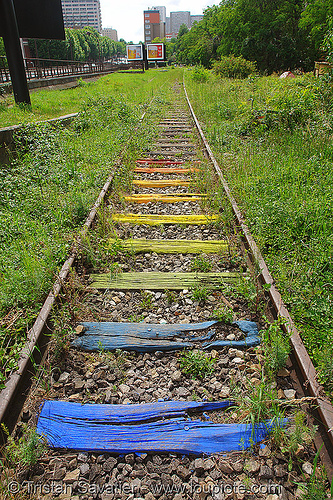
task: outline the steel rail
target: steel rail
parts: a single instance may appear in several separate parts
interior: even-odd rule
[[[304,393],[308,393],[316,400],[315,404],[322,423],[325,429],[329,443],[326,455],[330,454],[329,472],[332,476],[333,468],[333,406],[325,394],[323,387],[319,384],[315,368],[298,331],[286,307],[270,273],[267,265],[244,219],[241,212],[218,163],[215,158],[193,109],[186,90],[185,81],[183,81],[183,85],[186,98],[191,114],[210,160],[213,164],[216,172],[223,186],[226,195],[231,205],[237,224],[241,231],[245,248],[249,251],[252,258],[252,264],[261,271],[259,276],[262,284],[269,285],[268,295],[271,303],[274,309],[274,314],[275,318],[279,317],[284,320],[281,325],[284,330],[290,337],[290,341],[293,353],[299,369],[304,380],[302,386]]]
[[[8,378],[4,388],[0,393],[0,422],[3,423],[11,430],[15,423],[15,417],[12,409],[18,404],[15,400],[18,395],[19,390],[24,384],[24,389],[28,388],[26,378],[33,363],[34,355],[39,356],[40,352],[38,345],[44,332],[49,329],[48,324],[49,317],[52,309],[56,303],[65,281],[73,264],[78,252],[82,238],[87,234],[95,219],[98,210],[111,186],[113,179],[116,166],[120,165],[127,149],[126,147],[114,167],[113,171],[109,176],[90,211],[88,216],[70,250],[69,255],[58,274],[52,287],[31,329],[28,331],[26,343],[21,353],[17,364],[18,368]],[[144,119],[147,109],[140,118],[137,125],[133,130],[127,142],[127,146]],[[5,441],[5,437],[2,432],[0,435],[0,443]],[[148,109],[151,104],[155,97],[149,102]],[[21,393],[19,397],[25,399]],[[23,406],[19,402],[18,406]]]

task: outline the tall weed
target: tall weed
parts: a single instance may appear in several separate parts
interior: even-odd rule
[[[186,79],[186,86],[195,109],[216,157],[257,241],[286,304],[290,310],[310,354],[320,369],[321,376],[329,389],[330,364],[327,364],[329,349],[333,336],[333,258],[333,172],[331,167],[333,160],[333,145],[331,140],[333,125],[333,86],[331,77],[316,79],[309,75],[283,80],[276,77],[250,77],[246,80],[215,80],[198,87],[192,80]]]

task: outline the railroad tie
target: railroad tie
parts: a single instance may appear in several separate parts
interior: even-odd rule
[[[53,400],[44,402],[37,422],[37,432],[44,437],[50,447],[92,452],[107,452],[120,454],[148,452],[191,454],[199,455],[244,450],[263,440],[275,427],[280,427],[286,423],[286,419],[276,419],[255,424],[217,424],[192,418],[189,414],[226,409],[233,404],[229,400],[218,402],[172,401],[142,404],[117,405],[113,404],[84,404]]]
[[[150,252],[170,254],[187,253],[195,254],[206,253],[226,253],[228,250],[228,242],[225,240],[210,240],[206,241],[198,240],[180,240],[164,239],[160,240],[152,239],[133,239],[121,240],[117,238],[110,238],[108,242],[110,249],[114,245],[120,245],[121,250],[125,250],[137,253],[146,253]]]
[[[156,194],[134,194],[122,197],[124,200],[131,203],[142,203],[159,202],[166,203],[189,202],[197,202],[207,197],[205,195],[198,193],[182,193],[178,193]]]
[[[253,347],[261,343],[258,328],[256,322],[241,320],[233,323],[245,337],[239,340],[226,340],[223,335],[221,339],[218,327],[219,321],[208,321],[201,323],[171,324],[133,323],[101,322],[81,322],[82,331],[78,337],[71,342],[72,346],[86,351],[97,351],[102,349],[106,351],[114,351],[118,349],[139,352],[153,352],[160,351],[167,352],[186,349],[200,348],[204,350],[221,349],[225,347]]]
[[[210,290],[218,290],[222,285],[236,282],[244,275],[239,272],[209,272],[205,273],[199,272],[184,272],[180,273],[170,272],[126,272],[115,275],[109,272],[100,274],[91,274],[90,278],[92,281],[91,288],[117,290],[181,290],[199,286],[204,287]]]
[[[195,145],[191,143],[181,142],[182,143],[170,142],[167,143],[161,142],[157,143],[156,142],[153,146],[157,148],[173,148],[183,150],[191,149],[195,148]]]
[[[166,167],[162,168],[156,167],[136,167],[133,172],[142,173],[151,173],[172,174],[185,174],[190,173],[197,172],[201,171],[199,169],[194,167],[190,168],[170,168]]]
[[[196,154],[195,151],[183,151],[179,149],[171,149],[166,151],[162,149],[158,149],[160,150],[151,150],[149,154],[159,156],[163,155],[167,155],[170,156],[179,157],[181,156],[186,158],[187,157],[193,156]]]
[[[137,165],[144,165],[148,164],[161,165],[182,165],[186,162],[182,161],[174,161],[166,159],[162,160],[148,158],[146,159],[138,159],[136,162]]]
[[[112,220],[116,223],[123,223],[147,225],[177,224],[190,225],[205,225],[217,223],[220,218],[216,215],[206,214],[208,215],[200,214],[180,215],[138,214],[130,213],[124,214],[116,213],[111,215]]]
[[[154,189],[166,187],[181,186],[187,187],[191,185],[190,181],[179,179],[156,180],[147,180],[135,179],[134,178],[133,183],[134,186],[138,186],[144,188],[149,188]]]

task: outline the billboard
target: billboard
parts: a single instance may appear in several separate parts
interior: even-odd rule
[[[154,44],[147,44],[147,59],[150,60],[164,60],[164,44],[162,43],[156,43]]]
[[[60,39],[65,40],[65,35],[62,10],[61,0],[13,0],[17,21],[20,38]],[[0,9],[0,36],[3,36],[5,30],[2,23],[1,7]]]
[[[143,48],[141,44],[137,44],[139,45],[128,45],[126,46],[127,52],[127,59],[131,61],[136,60],[136,61],[141,60],[143,60]]]

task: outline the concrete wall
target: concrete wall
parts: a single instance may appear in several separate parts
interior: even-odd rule
[[[9,162],[10,157],[14,150],[14,134],[28,124],[23,125],[18,125],[0,129],[0,166]],[[43,121],[37,123],[46,123],[44,122],[53,123],[61,123],[65,126],[69,124],[77,115],[79,113],[75,113],[67,115],[61,117]]]

